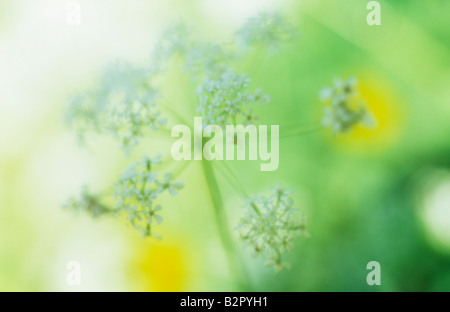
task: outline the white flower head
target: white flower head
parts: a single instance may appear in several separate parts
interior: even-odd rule
[[[283,43],[291,41],[295,36],[295,31],[293,26],[278,12],[263,12],[255,17],[249,19],[241,29],[237,33],[237,37],[244,46],[251,46],[255,45],[263,47],[273,51],[277,51],[281,45]]]
[[[156,102],[159,97],[158,93],[152,85],[154,75],[152,71],[123,62],[118,61],[109,65],[105,71],[98,88],[83,95],[75,96],[69,107],[69,121],[76,129],[82,139],[87,131],[110,134],[119,140],[122,146],[128,149],[138,144],[146,129],[158,130],[166,124],[166,120],[157,108]]]
[[[251,199],[247,201],[246,208],[246,214],[241,220],[238,226],[241,236],[247,245],[251,246],[256,254],[260,254],[271,259],[270,264],[274,266],[277,271],[286,267],[281,258],[282,254],[292,248],[292,241],[295,236],[299,235],[303,235],[307,236],[305,221],[297,209],[293,207],[294,202],[290,195],[293,191],[280,187],[275,187],[271,195],[267,197],[256,195]]]
[[[359,125],[367,127],[373,127],[375,123],[374,119],[367,109],[364,98],[363,100],[357,91],[357,82],[355,78],[351,78],[344,82],[341,78],[336,78],[333,86],[322,89],[319,96],[320,100],[327,106],[324,109],[322,123],[324,127],[331,129],[333,133],[346,133],[352,130],[355,126]]]
[[[251,80],[247,75],[238,74],[229,71],[222,74],[219,79],[205,79],[204,83],[196,90],[200,101],[198,111],[201,112],[205,124],[222,126],[223,128],[227,125],[250,124],[257,118],[252,113],[251,106],[255,104],[264,104],[270,101],[270,98],[262,93],[259,89],[253,92],[248,90]]]
[[[154,223],[161,224],[163,219],[160,214],[162,207],[156,203],[159,196],[166,191],[174,197],[183,186],[182,182],[173,181],[172,174],[166,173],[162,180],[158,179],[159,174],[154,171],[154,166],[161,162],[161,156],[159,155],[152,159],[146,156],[143,160],[133,165],[123,173],[121,177],[114,187],[114,193],[116,200],[115,211],[127,213],[131,225],[135,228],[144,236],[155,236],[152,230]]]

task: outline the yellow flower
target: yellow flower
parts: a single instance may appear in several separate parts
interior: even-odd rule
[[[164,241],[148,240],[139,240],[133,248],[137,250],[131,254],[134,254],[134,258],[130,261],[128,270],[131,278],[131,283],[136,291],[155,292],[173,292],[186,291],[190,279],[189,270],[190,263],[187,250],[186,245],[164,236]]]
[[[332,139],[340,146],[363,152],[373,152],[383,150],[391,146],[399,140],[404,123],[404,117],[402,104],[395,92],[385,79],[371,75],[358,74],[358,90],[361,97],[366,100],[365,105],[367,110],[371,115],[376,123],[374,127],[365,127],[357,124],[350,132]]]

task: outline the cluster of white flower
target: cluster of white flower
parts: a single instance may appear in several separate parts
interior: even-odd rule
[[[279,187],[275,187],[271,196],[267,197],[257,195],[246,203],[247,214],[241,220],[238,227],[240,231],[242,239],[253,248],[256,254],[260,254],[270,258],[269,265],[273,265],[278,272],[288,266],[282,262],[282,254],[292,247],[292,240],[295,236],[302,235],[306,235],[306,224],[298,209],[293,208],[293,200],[290,196],[292,191]]]
[[[251,106],[255,104],[264,104],[270,102],[270,98],[263,94],[261,90],[257,90],[253,92],[248,91],[250,80],[249,76],[237,74],[229,71],[221,75],[220,80],[205,79],[203,85],[198,88],[197,92],[200,102],[198,109],[202,114],[203,120],[205,124],[216,125],[223,127],[227,125],[246,124],[253,124],[256,118],[252,113]]]
[[[192,43],[192,34],[189,28],[183,24],[179,23],[169,27],[163,31],[157,42],[153,51],[153,57],[152,61],[154,66],[160,71],[164,70],[169,60],[174,57],[179,56],[184,57],[188,52]]]
[[[79,198],[71,197],[64,206],[63,208],[77,212],[84,212],[96,217],[100,217],[109,214],[109,215],[120,216],[125,215],[132,226],[144,236],[152,236],[160,239],[160,236],[154,233],[152,227],[155,224],[161,224],[163,220],[159,213],[162,209],[161,205],[156,204],[157,198],[166,191],[174,197],[184,185],[182,182],[172,181],[172,173],[166,173],[162,179],[158,179],[159,174],[154,171],[154,165],[160,164],[161,156],[158,156],[153,159],[146,157],[141,161],[134,164],[123,173],[120,178],[112,187],[113,191],[114,204],[109,207],[103,203],[107,198],[112,197],[105,193],[101,195],[96,195],[89,192],[87,187],[83,187]]]
[[[92,193],[88,190],[87,186],[84,186],[81,191],[79,197],[73,197],[68,200],[64,205],[64,209],[70,210],[76,212],[84,212],[89,214],[95,218],[108,214],[113,213],[113,210],[104,205],[101,201],[101,196],[96,195]]]
[[[232,53],[224,49],[221,45],[207,42],[198,41],[192,44],[191,47],[185,56],[185,68],[187,72],[194,76],[192,78],[201,79],[205,77],[213,78],[217,79],[230,67],[228,62],[233,58]]]
[[[121,177],[114,187],[114,195],[116,199],[115,210],[126,214],[129,221],[133,227],[140,231],[143,236],[149,236],[160,237],[152,231],[152,226],[155,222],[159,225],[162,221],[162,217],[158,214],[162,207],[154,203],[157,197],[166,191],[175,196],[179,190],[183,187],[183,183],[172,181],[172,175],[167,172],[162,180],[158,179],[158,173],[153,172],[153,166],[160,163],[161,155],[153,159],[146,157],[141,161],[133,165],[123,173]]]
[[[184,24],[177,24],[164,31],[156,44],[150,66],[146,67],[137,67],[124,62],[116,62],[107,68],[98,88],[74,97],[68,110],[69,121],[82,141],[87,131],[106,133],[116,136],[126,150],[138,144],[146,129],[157,130],[165,125],[167,120],[161,116],[161,112],[156,105],[159,95],[153,84],[155,76],[165,70],[169,61],[178,56],[184,63],[186,70],[196,82],[206,80],[199,89],[201,94],[201,110],[205,121],[223,125],[227,123],[252,123],[254,116],[245,107],[251,104],[268,102],[270,99],[259,91],[252,93],[245,90],[250,80],[247,76],[234,74],[230,69],[230,61],[236,60],[237,56],[233,46],[218,44],[198,40]],[[249,20],[236,35],[250,45],[259,44],[273,47],[292,38],[293,28],[280,14],[265,12]]]
[[[274,51],[278,50],[283,43],[290,41],[295,37],[295,29],[279,12],[263,12],[255,17],[249,19],[246,23],[237,33],[237,37],[244,46],[260,46]]]
[[[68,114],[69,120],[82,139],[87,131],[93,131],[103,133],[108,133],[118,138],[125,148],[129,148],[138,144],[138,139],[143,136],[145,128],[157,130],[166,124],[166,119],[161,116],[161,112],[157,109],[156,102],[158,94],[151,84],[153,75],[151,71],[135,67],[129,64],[121,62],[116,62],[108,67],[101,81],[99,88],[83,95],[76,96],[70,104]]]
[[[323,89],[320,94],[320,99],[327,105],[324,109],[324,117],[322,121],[324,127],[331,128],[334,133],[344,133],[348,132],[358,125],[369,127],[373,127],[375,123],[374,119],[365,107],[365,102],[361,97],[356,88],[356,78],[350,78],[345,82],[340,79],[335,79],[333,86]]]
[[[227,125],[253,125],[257,118],[253,113],[253,106],[269,103],[271,99],[259,89],[251,90],[250,85],[251,81],[248,75],[235,73],[231,64],[243,56],[237,46],[217,44],[197,40],[186,26],[179,24],[165,31],[155,47],[152,60],[148,67],[138,67],[119,61],[107,68],[98,88],[74,98],[68,112],[69,120],[82,139],[87,131],[110,134],[119,139],[125,150],[137,145],[148,129],[156,131],[165,126],[166,122],[156,104],[160,96],[154,86],[154,78],[165,71],[170,61],[174,59],[179,60],[195,85],[199,85],[196,92],[199,100],[198,112],[202,115],[203,125],[217,125],[225,129]],[[162,223],[161,206],[157,204],[161,194],[168,193],[174,196],[183,187],[183,183],[173,181],[172,173],[167,173],[162,177],[154,171],[154,166],[160,163],[161,157],[153,159],[147,158],[131,166],[113,186],[113,197],[109,192],[110,206],[104,204],[106,195],[93,195],[85,187],[79,197],[70,199],[66,207],[73,210],[86,212],[96,217],[108,214],[126,216],[130,223],[144,236],[160,237],[153,232],[153,225]],[[306,223],[299,210],[294,208],[290,191],[277,186],[269,197],[257,196],[247,202],[247,213],[241,220],[238,227],[242,238],[257,253],[267,257],[278,272],[288,266],[282,260],[282,254],[291,248],[295,236],[306,235]],[[374,121],[356,88],[356,80],[352,78],[345,82],[336,78],[333,87],[322,89],[320,97],[326,106],[324,110],[323,127],[331,128],[334,133],[346,133],[357,125],[374,126]],[[246,53],[251,45],[259,47],[258,52],[278,50],[281,44],[292,39],[295,34],[294,29],[279,13],[262,13],[248,21],[236,34],[243,46]],[[236,136],[231,139],[236,145]]]

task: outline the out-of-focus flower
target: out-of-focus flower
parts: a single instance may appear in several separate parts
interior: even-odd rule
[[[185,68],[187,72],[194,76],[194,78],[200,79],[204,77],[209,77],[217,80],[229,67],[228,62],[233,56],[220,45],[207,42],[196,42],[191,45],[185,56]]]
[[[263,12],[255,17],[249,19],[241,29],[237,33],[238,38],[244,46],[258,45],[272,50],[277,50],[283,42],[287,42],[293,39],[295,34],[294,28],[279,12]]]
[[[156,104],[158,93],[152,86],[153,72],[145,69],[133,66],[123,62],[117,62],[107,67],[98,89],[74,97],[68,110],[69,121],[82,139],[87,131],[111,134],[118,138],[124,147],[129,148],[137,145],[146,128],[151,129],[155,131],[166,124],[166,119],[161,116]]]
[[[132,226],[138,230],[144,236],[151,236],[160,237],[152,231],[152,227],[153,223],[160,224],[163,220],[159,213],[163,208],[155,203],[159,195],[167,190],[174,197],[183,186],[183,182],[173,182],[171,173],[166,173],[162,181],[158,180],[158,174],[153,171],[153,165],[157,164],[161,161],[159,156],[153,159],[146,157],[141,161],[131,166],[128,170],[124,172],[114,188],[114,194],[116,199],[116,203],[115,207],[116,211],[125,213]]]
[[[292,239],[298,235],[307,235],[306,230],[306,226],[304,218],[300,215],[299,210],[293,207],[293,200],[290,195],[292,191],[280,187],[276,187],[271,195],[267,197],[257,195],[253,198],[247,201],[246,207],[247,211],[245,216],[241,220],[238,227],[240,231],[242,239],[253,248],[256,254],[260,254],[270,259],[268,264],[273,266],[277,272],[289,266],[282,261],[282,254],[292,248]]]
[[[78,198],[74,197],[70,198],[64,206],[65,209],[71,210],[77,212],[84,212],[89,214],[93,217],[96,218],[113,212],[113,210],[109,208],[101,202],[101,197],[89,192],[88,188],[85,185],[82,189],[80,194]]]
[[[323,126],[331,129],[333,133],[346,133],[352,130],[355,126],[359,125],[367,127],[375,127],[375,122],[372,116],[366,108],[365,102],[358,93],[356,86],[356,78],[350,78],[345,82],[340,79],[335,79],[333,87],[324,88],[320,93],[320,100],[327,105],[324,109],[324,113],[322,121]]]
[[[166,173],[163,181],[157,181],[156,183],[160,186],[157,190],[156,192],[159,193],[164,192],[162,191],[166,190],[173,196],[175,196],[181,188],[185,185],[181,182],[172,181],[172,174],[170,173]]]
[[[158,70],[163,70],[168,62],[172,57],[179,56],[185,56],[189,49],[192,42],[192,34],[190,30],[185,24],[179,23],[167,28],[165,31],[163,31],[159,39],[156,44],[155,48],[153,52],[153,62]]]
[[[264,94],[259,90],[252,92],[248,91],[250,80],[249,76],[237,74],[232,72],[225,72],[218,80],[206,79],[203,84],[198,88],[197,93],[200,100],[200,105],[197,110],[202,113],[203,120],[206,125],[217,125],[224,128],[226,125],[249,124],[255,119],[255,115],[251,115],[251,111],[250,107],[255,104],[264,104],[269,102],[270,98]]]

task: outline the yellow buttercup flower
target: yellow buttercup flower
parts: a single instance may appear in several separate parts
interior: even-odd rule
[[[400,138],[401,132],[404,122],[404,118],[402,113],[402,104],[395,92],[384,80],[373,76],[359,75],[357,88],[360,96],[364,101],[364,107],[370,114],[374,122],[373,127],[368,127],[361,124],[355,124],[351,131],[332,140],[341,146],[354,149],[360,152],[373,152],[379,150],[384,150],[396,142]]]
[[[190,279],[189,270],[190,263],[187,250],[181,243],[165,237],[164,241],[146,240],[140,240],[136,242],[134,258],[129,262],[129,271],[131,279],[131,283],[137,291],[156,292],[177,292],[186,290]]]

